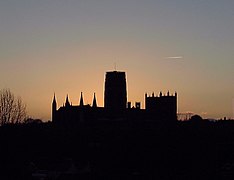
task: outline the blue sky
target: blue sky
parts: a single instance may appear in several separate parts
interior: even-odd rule
[[[178,112],[192,111],[205,117],[219,118],[224,116],[233,117],[234,81],[233,74],[234,60],[234,1],[230,0],[219,1],[215,0],[147,0],[143,1],[137,0],[121,0],[117,1],[111,0],[69,0],[65,1],[59,0],[8,0],[0,2],[0,88],[10,88],[15,94],[20,95],[27,104],[29,114],[36,118],[49,119],[52,96],[55,91],[60,106],[68,93],[73,104],[78,104],[80,92],[83,91],[85,103],[92,103],[93,92],[96,92],[99,106],[103,106],[103,84],[105,72],[114,69],[114,63],[118,64],[116,68],[127,72],[128,86],[128,101],[144,101],[144,93],[177,91],[179,96],[178,103]]]

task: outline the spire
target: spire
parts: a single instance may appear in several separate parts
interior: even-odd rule
[[[92,107],[96,107],[95,108],[97,107],[96,97],[94,92],[94,95]]]
[[[54,92],[53,103],[53,104],[57,104],[56,99],[55,93]]]
[[[81,91],[80,104],[80,106],[83,106],[84,104],[83,99],[83,95]]]
[[[162,93],[161,90],[159,96],[162,97]]]
[[[56,117],[57,105],[55,94],[54,92],[54,95],[52,105],[52,115],[51,119],[52,117],[52,122],[55,122],[56,121]]]
[[[65,107],[71,106],[70,105],[69,98],[68,97],[68,93],[66,97]]]

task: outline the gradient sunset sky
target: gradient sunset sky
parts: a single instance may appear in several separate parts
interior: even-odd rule
[[[52,98],[55,91],[59,107],[63,104],[67,93],[73,105],[78,104],[81,90],[83,92],[85,104],[92,103],[93,92],[96,92],[98,105],[103,107],[104,80],[105,72],[113,70],[116,62],[117,70],[126,72],[128,87],[128,101],[140,101],[144,105],[144,94],[153,92],[157,94],[161,91],[165,93],[178,91],[178,112],[193,112],[205,118],[232,118],[234,113],[234,0],[118,0],[5,0],[0,2],[0,89],[8,88],[17,95],[21,96],[27,106],[29,115],[34,118],[50,119]]]

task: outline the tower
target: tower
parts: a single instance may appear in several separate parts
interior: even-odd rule
[[[52,122],[54,122],[56,118],[54,117],[56,117],[57,105],[55,94],[54,92],[54,95],[52,105]]]
[[[171,121],[177,120],[177,93],[170,95],[169,90],[166,95],[163,95],[161,91],[159,94],[160,95],[155,97],[153,93],[152,96],[147,96],[149,95],[145,94],[145,106],[146,112],[152,116],[152,118],[164,119],[173,120]]]
[[[127,97],[126,83],[126,79],[125,72],[122,72],[115,71],[111,72],[107,72],[106,74],[105,83],[104,102],[104,105],[105,109],[109,110],[109,111],[118,113],[126,109]]]

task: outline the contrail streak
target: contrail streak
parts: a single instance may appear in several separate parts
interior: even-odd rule
[[[174,56],[170,57],[166,57],[165,59],[182,59],[184,57],[180,56]]]

